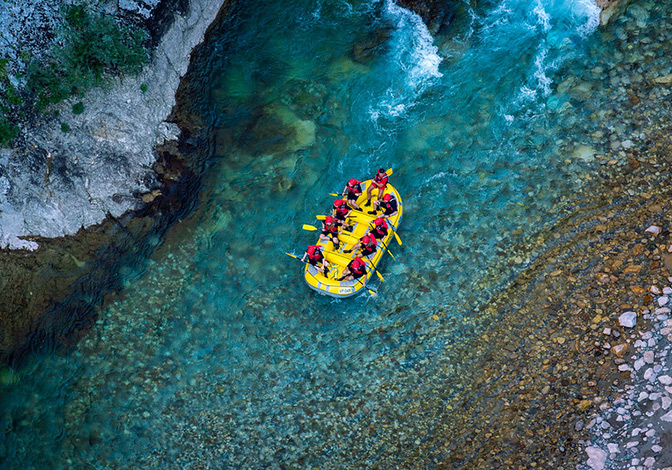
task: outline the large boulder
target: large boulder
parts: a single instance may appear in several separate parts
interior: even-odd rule
[[[402,7],[406,8],[418,14],[426,25],[432,34],[436,34],[449,27],[455,17],[458,7],[461,2],[422,0],[398,0],[397,4]]]

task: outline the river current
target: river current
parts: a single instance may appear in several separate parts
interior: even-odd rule
[[[579,78],[600,66],[598,12],[592,1],[504,1],[460,3],[452,27],[432,36],[418,16],[388,0],[352,2],[332,0],[277,2],[242,1],[212,32],[194,57],[188,78],[186,107],[201,131],[193,138],[207,165],[198,205],[186,219],[173,226],[150,260],[123,270],[125,288],[101,306],[97,323],[72,353],[37,356],[0,389],[0,468],[392,468],[403,463],[413,447],[434,439],[460,438],[432,434],[443,412],[439,409],[418,413],[424,396],[456,393],[450,387],[470,364],[469,351],[450,356],[445,348],[484,332],[471,318],[536,257],[524,242],[572,210],[572,194],[582,187],[600,152],[593,113],[603,99]],[[284,253],[300,255],[316,234],[300,230],[303,224],[319,225],[314,215],[325,214],[349,177],[368,179],[378,167],[393,168],[392,182],[405,200],[405,213],[398,232],[404,245],[393,244],[380,269],[386,281],[369,285],[378,293],[340,301],[315,294],[304,284],[301,264]],[[391,452],[382,429],[391,429],[398,446]],[[432,461],[412,463],[418,467],[433,467],[442,459],[434,455]],[[580,104],[592,99],[590,111]]]

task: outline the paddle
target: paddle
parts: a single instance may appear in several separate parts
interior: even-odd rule
[[[390,227],[397,242],[400,246],[403,244],[393,227],[392,223],[389,223]],[[377,218],[377,216],[373,216],[368,214],[360,213],[357,214],[360,215],[367,217],[371,219]],[[327,216],[323,215],[316,215],[316,219],[319,220],[325,220]]]
[[[363,287],[365,287],[371,296],[375,296],[377,294],[366,286],[361,280],[360,278],[352,278],[354,279],[361,284],[362,284]]]
[[[355,280],[359,282],[363,287],[367,289],[371,296],[375,296],[377,294],[366,286],[359,278],[355,279]],[[300,261],[304,264],[308,263],[306,262],[304,262],[297,256],[286,252],[285,254]]]
[[[337,237],[346,237],[350,239],[354,239],[357,240],[357,238],[351,234],[353,232],[349,232],[345,230],[337,234]],[[305,224],[303,224],[302,229],[308,231],[314,231],[321,230],[311,225]]]
[[[319,230],[319,229],[311,225],[305,224],[303,224],[302,228],[307,231],[315,231]],[[389,248],[385,243],[381,241],[380,243],[381,243],[393,259],[396,261],[396,257],[393,254]],[[356,237],[350,235],[344,234],[340,234],[338,235],[343,235],[350,238],[356,239]]]
[[[396,261],[396,258],[390,250],[388,246],[381,240],[380,242],[394,260]]]
[[[286,252],[285,254],[300,261],[302,264],[306,264],[309,262],[305,262],[303,261],[297,256]],[[329,270],[327,268],[325,273],[323,273],[323,276],[328,279],[327,275],[328,275]]]
[[[366,258],[362,258],[366,261],[364,262],[369,261],[369,266],[377,275],[381,282],[385,282],[384,278],[377,269],[371,262],[372,261]],[[350,261],[353,259],[348,257],[347,257],[337,252],[329,251],[330,254],[337,256],[346,260]]]
[[[389,177],[390,176],[393,174],[393,169],[391,168],[386,171],[386,173]],[[335,193],[330,193],[328,194],[335,197],[339,197],[342,196],[342,195]]]

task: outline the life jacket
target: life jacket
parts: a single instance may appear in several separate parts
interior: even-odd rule
[[[385,215],[389,215],[393,213],[398,209],[397,206],[396,200],[386,200],[388,201],[382,200],[379,207],[383,208]]]
[[[355,258],[350,264],[350,268],[351,272],[358,274],[363,274],[367,273],[365,268],[366,264],[363,260],[359,258]]]
[[[371,251],[373,248],[374,252],[377,245],[377,242],[375,236],[369,235],[365,235],[361,240],[363,246]]]
[[[333,221],[330,225],[325,222],[323,226],[323,230],[324,232],[333,233],[338,233],[339,229],[339,224],[334,223]]]
[[[343,216],[347,215],[350,211],[350,208],[345,201],[342,201],[338,206],[336,202],[335,202],[333,207],[337,215]]]
[[[321,250],[319,246],[315,245],[316,246],[309,246],[307,250],[305,251],[308,253],[308,257],[310,261],[320,261],[323,257]]]
[[[373,230],[369,233],[373,234],[376,239],[379,240],[383,239],[387,234],[388,232],[388,228],[386,224],[379,224],[381,225],[376,225]]]
[[[386,173],[382,176],[381,177],[379,173],[377,173],[374,178],[374,182],[379,183],[377,184],[387,185],[388,181],[388,177]]]
[[[349,193],[357,194],[361,194],[362,190],[361,189],[360,182],[353,178],[348,181],[347,188]]]
[[[386,233],[387,233],[388,225],[385,219],[380,217],[374,220],[375,228],[376,230],[380,230],[385,232]]]

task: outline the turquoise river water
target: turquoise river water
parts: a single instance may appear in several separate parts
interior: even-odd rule
[[[388,1],[296,0],[281,3],[252,0],[238,4],[193,57],[185,106],[202,131],[194,137],[208,164],[197,206],[189,217],[173,226],[150,260],[123,269],[125,289],[100,308],[97,323],[72,353],[37,356],[0,388],[0,468],[395,468],[419,443],[438,438],[431,433],[441,416],[440,410],[412,417],[406,413],[423,394],[452,394],[451,385],[470,359],[444,354],[445,347],[478,333],[470,321],[475,309],[483,306],[536,255],[519,248],[522,242],[565,214],[605,140],[594,143],[596,126],[576,96],[600,106],[600,92],[583,85],[583,77],[602,65],[598,13],[590,0],[458,2],[453,26],[432,36],[418,16]],[[318,225],[314,215],[326,212],[348,177],[369,178],[378,167],[393,168],[391,180],[403,196],[406,210],[399,231],[403,244],[390,247],[397,260],[386,257],[380,269],[386,280],[370,284],[378,293],[340,301],[317,295],[304,284],[301,265],[284,252],[300,255],[316,234],[300,230],[303,223]],[[419,455],[416,466],[434,467],[441,456],[424,463]],[[388,427],[397,446],[390,451]]]

